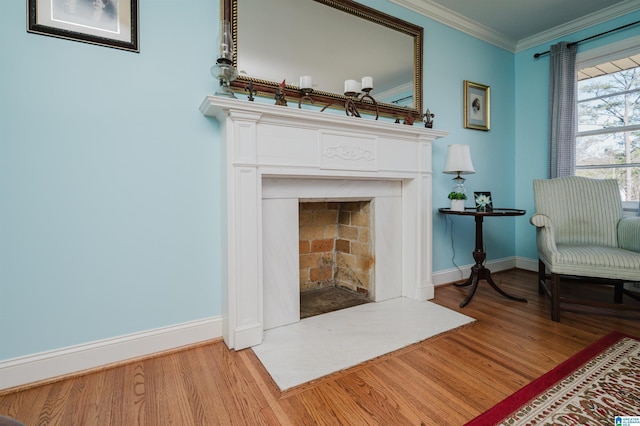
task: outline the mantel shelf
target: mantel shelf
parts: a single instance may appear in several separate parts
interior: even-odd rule
[[[420,137],[431,140],[447,136],[448,132],[434,129],[430,129],[418,124],[410,125],[399,124],[365,117],[361,118],[337,114],[333,112],[323,112],[301,109],[295,107],[279,106],[268,104],[252,102],[216,96],[207,96],[199,107],[203,115],[217,118],[220,122],[226,118],[228,111],[233,110],[260,114],[266,117],[271,117],[280,121],[285,120],[303,127],[314,126],[321,127],[348,128],[352,131],[359,129],[366,133],[374,132],[387,135]]]

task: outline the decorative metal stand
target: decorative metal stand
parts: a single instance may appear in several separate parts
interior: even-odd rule
[[[245,91],[248,91],[248,101],[249,101],[253,102],[255,98],[254,99],[254,95],[257,95],[257,91],[253,89],[253,83],[251,80],[247,86],[245,86]]]
[[[359,97],[357,92],[345,92],[344,94],[347,98],[344,105],[346,115],[348,116],[361,117],[357,107],[356,102],[363,103],[366,98],[371,101],[375,109],[375,120],[378,120],[379,116],[379,110],[378,105],[376,101],[370,94],[371,89],[367,89],[363,89],[363,93]],[[329,107],[335,104],[335,102],[325,105],[321,110],[322,113],[324,111]]]
[[[374,119],[378,120],[379,115],[379,111],[377,101],[370,95],[370,91],[373,89],[368,88],[362,90],[365,92],[360,98],[361,102],[367,99],[371,100],[375,108],[376,114],[376,118]]]
[[[303,101],[306,101],[312,104],[316,103],[315,102],[313,98],[311,96],[312,91],[313,93],[313,89],[309,88],[305,88],[300,90],[303,95],[299,99],[298,103],[298,107],[300,110]]]
[[[424,118],[425,127],[428,128],[433,128],[433,119],[435,116],[435,114],[432,114],[429,109],[427,109],[424,115],[423,114]]]

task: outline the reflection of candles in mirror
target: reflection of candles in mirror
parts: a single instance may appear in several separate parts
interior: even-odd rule
[[[370,76],[366,76],[362,77],[362,89],[364,90],[369,89],[373,89],[373,78]]]
[[[351,80],[346,80],[345,83],[344,87],[345,89],[345,93],[358,93],[360,90],[359,83],[355,80],[353,80],[349,79]]]
[[[307,75],[305,75],[300,77],[300,89],[311,89],[312,87],[312,77]]]

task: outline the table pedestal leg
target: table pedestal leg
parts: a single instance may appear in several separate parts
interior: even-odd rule
[[[511,295],[500,288],[492,279],[490,270],[481,264],[477,264],[472,267],[470,275],[466,282],[453,285],[460,287],[471,286],[467,297],[458,305],[462,308],[468,304],[475,294],[480,280],[484,280],[488,282],[493,289],[506,298],[516,301],[523,302],[527,302],[527,299]]]
[[[483,242],[482,227],[483,219],[480,215],[475,217],[476,227],[476,247],[473,253],[473,256],[476,263],[471,270],[471,274],[465,283],[453,284],[460,287],[471,286],[467,297],[458,305],[462,308],[468,304],[475,294],[479,281],[484,280],[488,282],[493,289],[503,296],[511,300],[522,302],[527,302],[527,299],[510,295],[500,288],[492,279],[490,270],[483,265],[486,258],[486,254],[483,248]]]

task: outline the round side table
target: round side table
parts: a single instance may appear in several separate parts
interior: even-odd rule
[[[511,295],[500,288],[492,279],[490,270],[483,265],[486,258],[483,241],[483,219],[486,217],[520,216],[526,214],[525,210],[505,208],[495,208],[485,211],[479,211],[474,208],[467,208],[463,211],[455,211],[448,208],[439,208],[438,211],[443,214],[448,215],[473,216],[475,219],[475,248],[473,252],[473,257],[476,264],[472,266],[470,275],[466,282],[454,285],[461,287],[471,286],[469,293],[465,299],[460,303],[460,307],[466,306],[473,297],[477,289],[478,284],[480,280],[484,280],[488,282],[493,289],[503,296],[511,300],[522,302],[527,302],[527,299]]]

